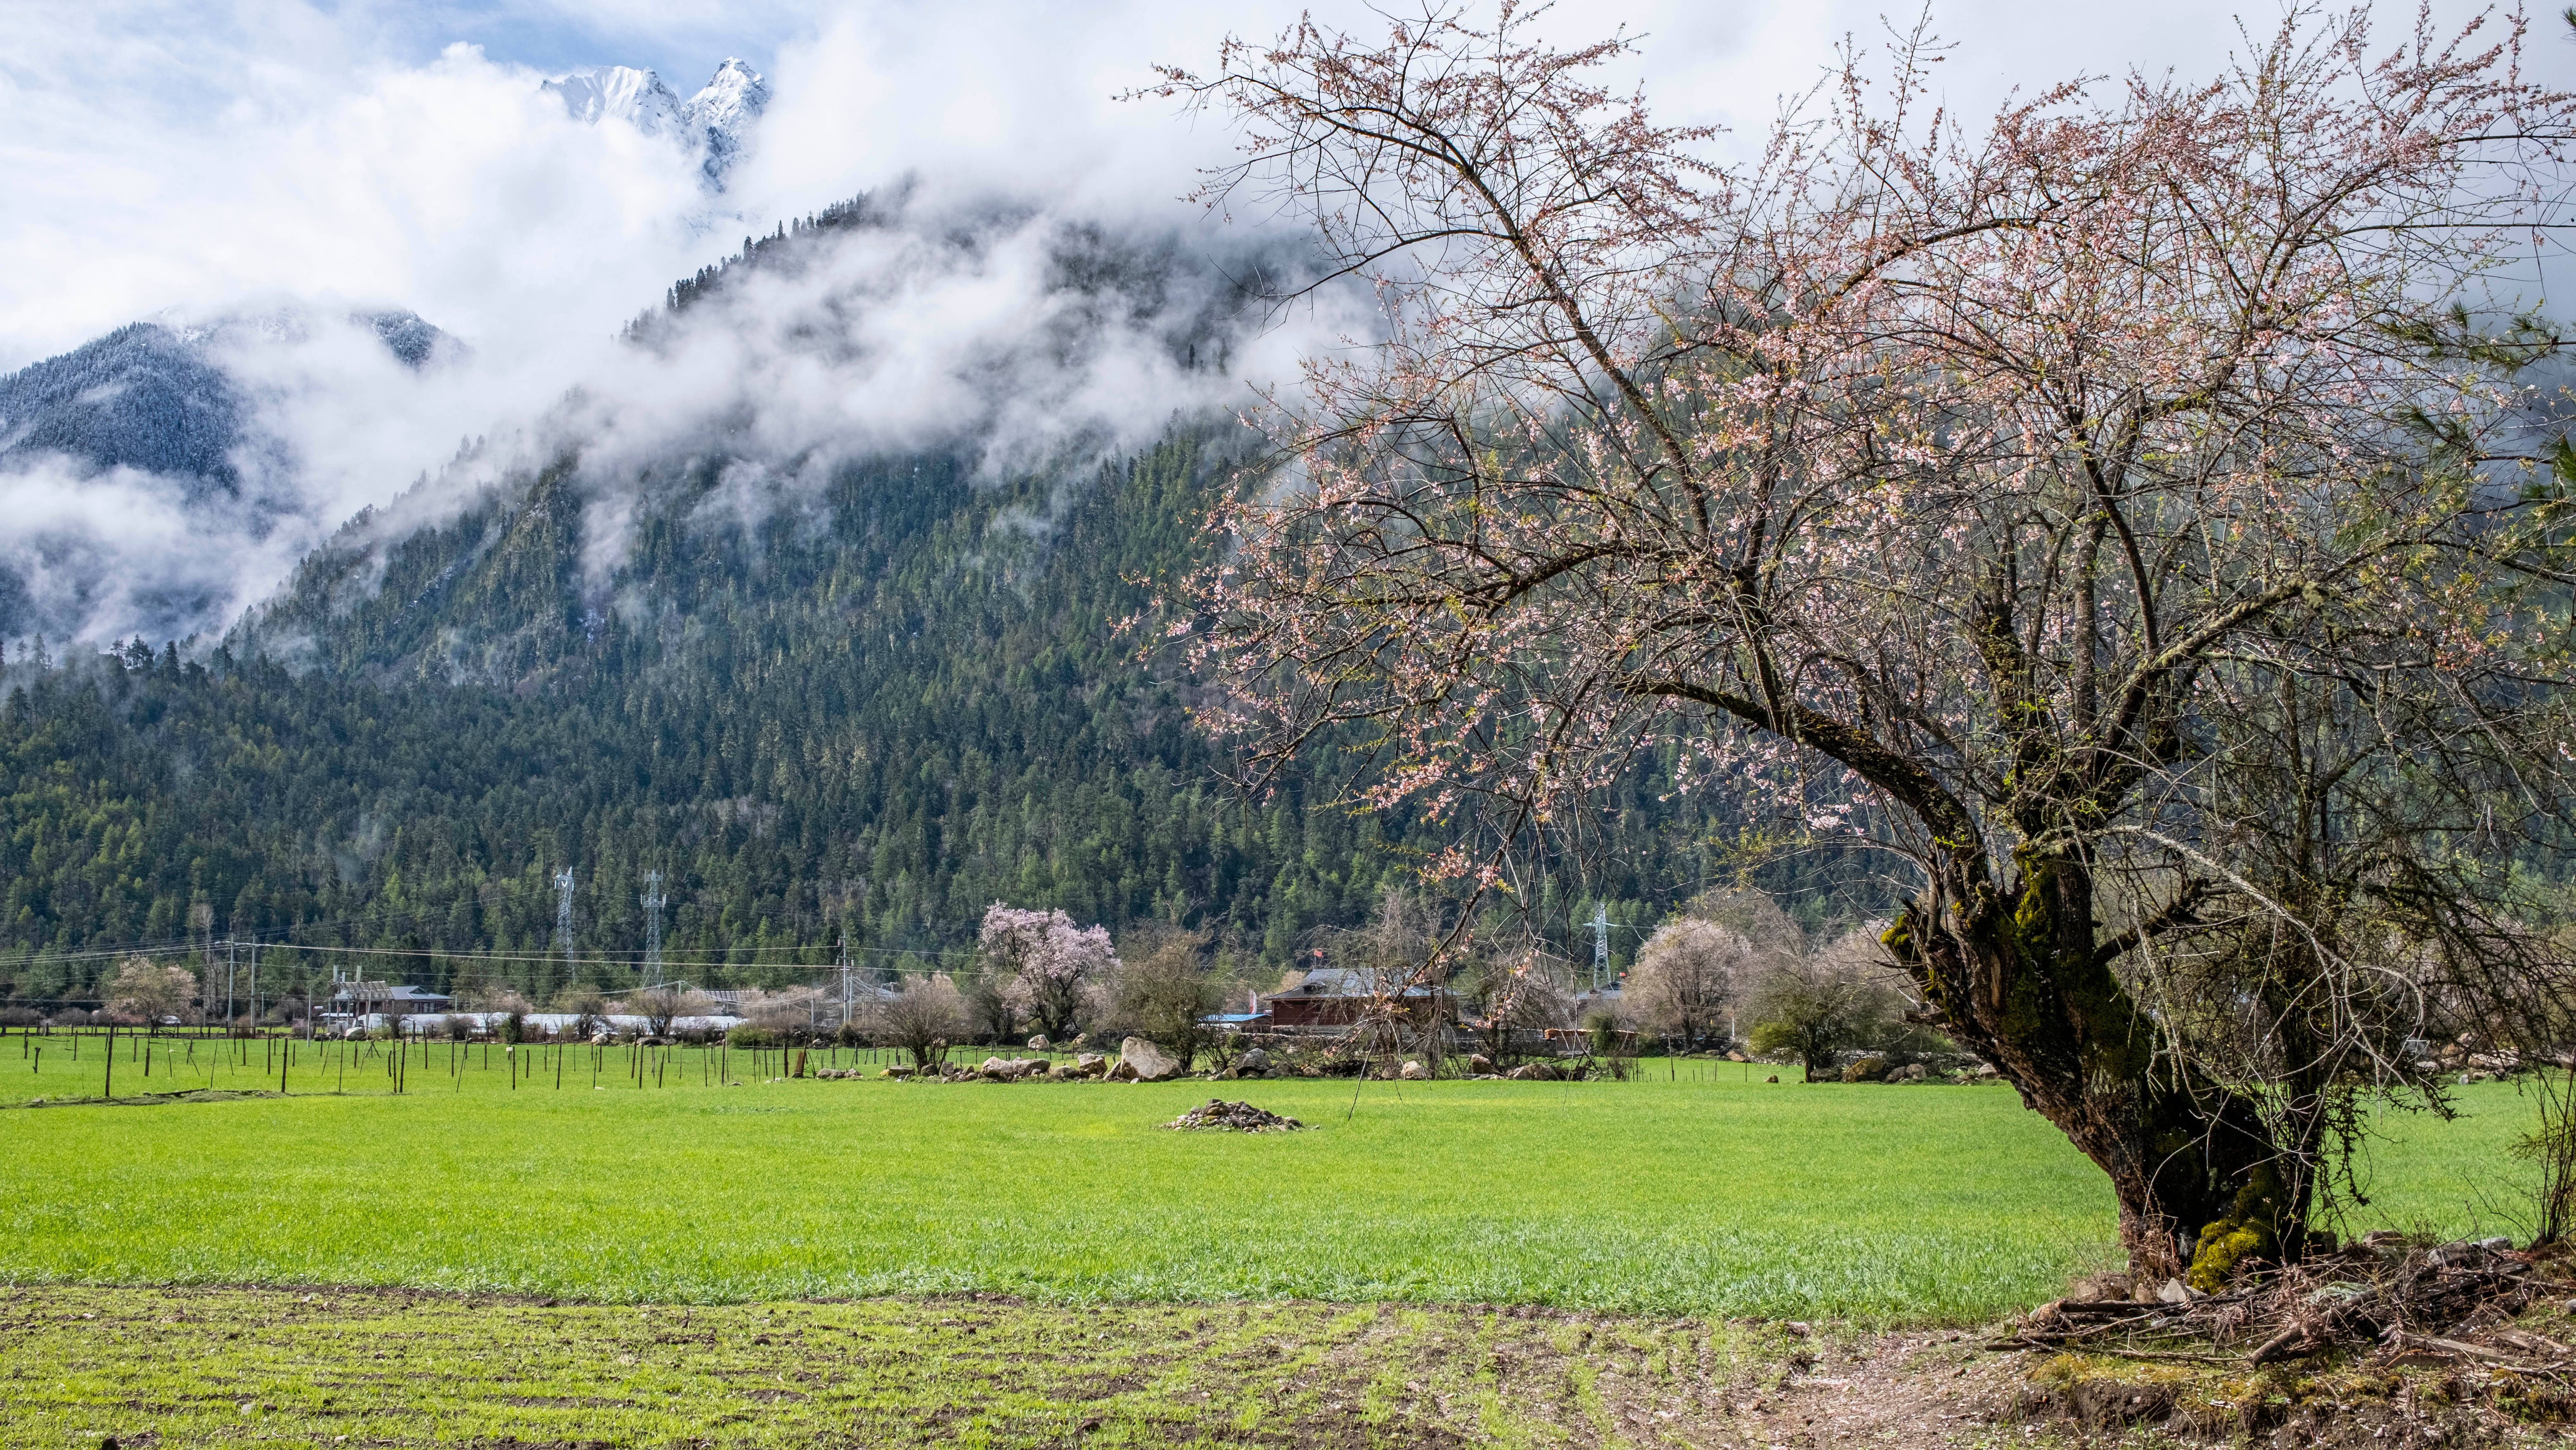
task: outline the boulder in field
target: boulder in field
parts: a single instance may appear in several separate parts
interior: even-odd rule
[[[1421,1062],[1414,1060],[1407,1060],[1401,1065],[1400,1076],[1403,1080],[1414,1081],[1427,1080],[1431,1075]]]
[[[1136,1080],[1149,1082],[1169,1080],[1181,1071],[1177,1060],[1153,1043],[1140,1037],[1130,1036],[1122,1042],[1120,1052],[1122,1065],[1133,1067]]]
[[[1095,1053],[1083,1053],[1078,1055],[1072,1067],[1075,1074],[1086,1077],[1099,1077],[1106,1071],[1106,1062],[1102,1055]]]
[[[1028,1050],[1039,1052],[1051,1051],[1050,1039],[1044,1034],[1039,1034],[1031,1037],[1027,1040],[1026,1046]]]
[[[1138,1077],[1137,1069],[1133,1063],[1122,1059],[1107,1070],[1106,1079],[1112,1081],[1135,1081]]]
[[[1477,1075],[1491,1074],[1493,1070],[1493,1063],[1486,1055],[1479,1053],[1469,1055],[1468,1064],[1471,1073]]]

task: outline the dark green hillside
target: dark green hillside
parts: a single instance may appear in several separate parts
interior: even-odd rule
[[[1183,685],[1140,666],[1114,623],[1144,603],[1131,578],[1174,573],[1191,559],[1215,471],[1196,435],[1179,435],[1080,488],[974,485],[943,458],[845,466],[819,496],[747,525],[720,506],[722,465],[710,460],[646,480],[632,556],[611,578],[584,585],[576,474],[566,469],[371,556],[354,546],[317,553],[281,600],[203,667],[146,650],[75,669],[11,662],[0,684],[0,941],[19,997],[80,996],[102,963],[54,955],[185,936],[191,904],[211,906],[216,931],[277,942],[546,955],[554,929],[553,871],[573,865],[581,951],[641,952],[643,871],[666,873],[669,956],[731,963],[698,979],[780,980],[829,957],[843,932],[858,947],[932,949],[962,945],[987,901],[1058,904],[1088,921],[1174,920],[1211,926],[1276,963],[1317,923],[1349,922],[1429,844],[1402,823],[1308,808],[1295,792],[1255,809],[1234,799],[1183,714]],[[1698,828],[1643,792],[1621,816],[1631,870],[1607,894],[1662,902],[1702,880]],[[537,991],[558,985],[559,969],[533,961],[501,969]],[[439,963],[400,974],[446,980]]]
[[[1282,965],[1318,925],[1352,922],[1442,839],[1410,822],[1312,806],[1337,792],[1310,780],[1258,805],[1236,799],[1184,712],[1188,683],[1142,663],[1116,624],[1146,605],[1139,578],[1172,578],[1195,562],[1212,490],[1229,485],[1213,432],[1177,424],[1160,445],[1093,476],[976,480],[947,452],[817,467],[789,482],[714,443],[615,480],[593,477],[572,458],[453,514],[429,514],[426,493],[359,518],[206,660],[135,644],[112,658],[0,663],[0,999],[81,999],[120,948],[231,936],[274,944],[527,957],[469,966],[426,957],[363,963],[370,972],[447,985],[456,971],[495,972],[540,995],[561,984],[553,873],[576,871],[575,946],[583,956],[642,954],[644,873],[664,873],[667,953],[696,981],[771,983],[809,975],[843,937],[881,968],[968,943],[985,903],[1049,904],[1116,927],[1157,919],[1216,929],[1240,952]],[[1198,275],[1175,247],[1071,227],[1053,239],[1051,288],[1072,299],[1060,344],[1079,352],[1084,328],[1149,325],[1176,359],[1220,361],[1241,283]],[[1605,879],[1546,888],[1535,918],[1566,935],[1595,892],[1636,927],[1710,879],[1708,806],[1663,800],[1645,773],[1609,811]],[[860,198],[794,223],[679,285],[628,333],[637,346],[663,346],[681,317],[753,272],[817,266],[844,235],[895,223],[903,203]],[[322,953],[270,953],[271,971],[322,970]],[[613,985],[623,968],[582,968]]]

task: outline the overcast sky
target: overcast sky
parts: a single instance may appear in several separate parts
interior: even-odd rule
[[[791,0],[455,0],[451,3],[271,0],[0,0],[8,41],[0,47],[0,277],[0,367],[18,365],[155,310],[283,293],[409,306],[481,345],[509,347],[553,332],[610,330],[671,280],[772,222],[914,168],[1078,195],[1099,206],[1168,206],[1218,137],[1177,123],[1168,107],[1111,102],[1159,59],[1206,65],[1223,30],[1264,33],[1295,14],[1297,0],[1227,6],[1147,0],[1101,3],[795,3]],[[1878,35],[1882,4],[1643,0],[1562,6],[1545,22],[1571,40],[1623,25],[1647,37],[1643,79],[1667,116],[1761,126],[1780,92],[1812,81],[1841,34]],[[1960,45],[1943,71],[1954,101],[1984,107],[2007,87],[2135,66],[2206,74],[2235,43],[2237,14],[2265,30],[2278,10],[2216,3],[1987,3],[1940,5],[1935,24]],[[779,95],[759,154],[715,218],[667,151],[572,125],[532,93],[539,77],[585,63],[645,64],[686,95],[729,53],[768,73]],[[2554,20],[2533,49],[2543,73],[2576,81],[2576,54]],[[1364,22],[1361,6],[1323,0],[1319,17]],[[2410,3],[2381,6],[2391,24],[2411,13]]]
[[[1151,330],[1100,328],[1068,359],[1024,346],[1036,328],[1069,325],[1047,283],[1047,228],[1061,221],[1132,223],[1213,250],[1212,222],[1178,199],[1230,137],[1163,102],[1117,103],[1160,60],[1206,69],[1225,31],[1269,35],[1304,3],[777,0],[0,0],[0,373],[142,318],[303,317],[301,333],[253,330],[219,359],[254,392],[283,469],[232,516],[193,501],[188,481],[133,473],[93,476],[57,458],[0,478],[0,559],[42,599],[82,599],[80,637],[221,629],[342,521],[426,478],[438,482],[379,525],[465,500],[541,453],[576,447],[593,471],[598,575],[613,573],[639,460],[746,416],[788,473],[742,476],[743,508],[796,492],[798,459],[924,444],[940,427],[982,440],[994,466],[1024,466],[1064,436],[1130,447],[1179,410],[1235,401],[1333,325],[1317,315],[1232,352],[1240,379],[1176,374]],[[1646,0],[1560,6],[1541,22],[1562,43],[1624,30],[1643,39],[1632,70],[1666,120],[1725,124],[1757,142],[1784,94],[1813,86],[1844,36],[1884,43],[1880,4]],[[2242,43],[2229,3],[1982,3],[1941,6],[1944,100],[1971,113],[2074,74],[2214,73]],[[851,249],[806,285],[754,284],[692,328],[690,345],[647,356],[612,339],[668,286],[778,222],[909,175],[929,198],[1007,195],[1020,209],[974,258],[945,249],[935,219]],[[726,195],[710,198],[682,150],[624,127],[578,125],[537,84],[576,66],[650,66],[684,97],[732,54],[767,74],[776,97]],[[411,308],[467,343],[464,361],[411,372],[337,319],[377,308]],[[2576,86],[2576,50],[2554,18],[2534,38],[2531,68]],[[809,345],[825,284],[866,301],[826,347]],[[1377,31],[1384,23],[1349,0],[1314,0],[1318,19]],[[2378,7],[2391,44],[2413,19],[2408,0]],[[459,463],[460,438],[517,438]],[[144,595],[175,590],[203,604],[156,611]],[[2242,12],[2259,37],[2279,20],[2265,7]]]

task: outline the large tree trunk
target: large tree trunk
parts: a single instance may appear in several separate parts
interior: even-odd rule
[[[2131,1274],[2150,1281],[2182,1275],[2203,1289],[2214,1288],[2238,1259],[2296,1252],[2305,1205],[2287,1184],[2305,1185],[2307,1175],[2285,1172],[2281,1153],[2252,1102],[2195,1077],[2157,1050],[2157,1029],[2112,972],[2112,955],[2100,947],[2090,879],[2066,862],[2024,860],[2018,887],[2000,893],[1972,869],[1943,880],[1902,913],[1884,940],[1942,1014],[1946,1031],[1990,1063],[2112,1179]]]

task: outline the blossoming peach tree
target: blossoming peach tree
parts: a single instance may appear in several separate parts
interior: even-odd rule
[[[1064,911],[1015,908],[997,901],[988,907],[979,927],[978,948],[1002,982],[1003,997],[1013,1011],[1026,1015],[1051,1039],[1070,1038],[1086,993],[1119,964],[1108,930],[1098,925],[1079,929]]]
[[[1509,853],[1573,828],[1585,798],[1652,749],[1686,790],[1719,785],[1784,810],[1800,832],[1864,843],[1911,883],[1885,945],[1939,1025],[1996,1067],[2109,1176],[2134,1269],[2217,1280],[2241,1257],[2296,1255],[2321,1210],[2362,1191],[2341,1155],[2373,1093],[2441,1101],[2425,1038],[2546,1036],[2563,975],[2521,892],[2566,838],[2568,451],[2531,376],[2557,342],[2512,300],[2552,222],[2572,99],[2524,77],[2515,21],[2374,41],[2365,16],[2297,12],[2211,81],[2080,79],[2010,103],[1974,126],[1929,99],[1940,47],[1920,32],[1842,63],[1738,161],[1717,132],[1667,126],[1596,78],[1629,44],[1551,49],[1508,7],[1489,25],[1443,7],[1367,40],[1306,22],[1267,43],[1228,42],[1214,75],[1167,70],[1159,92],[1230,113],[1244,150],[1205,190],[1210,204],[1285,208],[1378,300],[1382,331],[1322,357],[1260,411],[1277,466],[1217,517],[1223,560],[1192,580],[1171,627],[1223,692],[1203,715],[1258,767],[1356,737],[1376,752],[1360,798],[1454,821],[1460,846],[1430,869],[1471,893],[1509,888]]]

